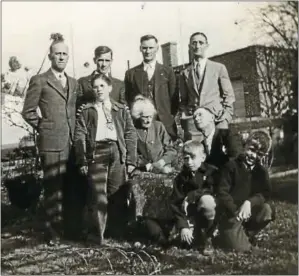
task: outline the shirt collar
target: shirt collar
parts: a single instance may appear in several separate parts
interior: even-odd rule
[[[156,65],[156,59],[155,59],[149,63],[145,63],[143,60],[143,65],[144,69],[149,68],[154,69]]]
[[[112,104],[110,100],[111,99],[108,99],[102,102],[97,102],[96,105],[97,107],[101,107],[102,103],[108,110],[111,110],[112,106]]]
[[[64,71],[60,72],[59,72],[51,67],[51,70],[53,74],[54,74],[57,79],[59,79],[60,74],[61,75],[65,76],[66,75]]]
[[[200,64],[200,68],[204,68],[206,64],[207,60],[207,58],[202,58],[199,62],[195,60],[193,60],[193,68],[195,69],[196,68],[198,63]]]

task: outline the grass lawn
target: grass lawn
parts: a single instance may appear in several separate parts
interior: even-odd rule
[[[190,274],[263,274],[267,275],[298,274],[298,174],[272,180],[274,189],[273,198],[273,203],[276,207],[276,220],[261,233],[261,239],[253,252],[245,253],[225,252],[217,249],[212,257],[204,257],[196,251],[178,249],[174,247],[163,251],[159,248],[151,247],[142,249],[134,247],[131,243],[108,240],[107,245],[101,248],[93,247],[86,248],[82,245],[66,243],[56,248],[47,248],[41,241],[41,233],[32,230],[33,219],[28,212],[20,211],[9,205],[3,189],[2,194],[2,229],[1,266],[3,274],[107,274]]]

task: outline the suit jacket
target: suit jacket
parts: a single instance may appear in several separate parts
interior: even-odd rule
[[[272,187],[269,178],[268,170],[258,163],[254,167],[250,172],[245,166],[243,153],[235,159],[227,163],[220,171],[219,178],[219,182],[217,190],[217,196],[219,205],[219,209],[226,213],[230,217],[235,216],[235,213],[245,200],[249,200],[252,207],[263,204],[267,200],[270,198]]]
[[[94,154],[98,121],[98,114],[94,104],[88,103],[83,109],[76,121],[75,136],[74,140],[76,159],[76,164],[79,166],[86,165],[89,161],[93,159]],[[116,129],[118,141],[117,142],[120,154],[120,162],[128,165],[132,165],[136,166],[137,156],[137,135],[129,112],[125,106],[111,100],[112,104],[111,115]]]
[[[146,164],[159,161],[160,159],[164,160],[166,164],[171,165],[176,157],[177,157],[177,153],[174,147],[171,139],[162,123],[158,121],[153,121],[147,132],[145,139],[142,139],[141,133],[145,130],[139,126],[137,121],[135,125],[137,133],[138,139],[137,145],[138,159],[138,167],[144,167]]]
[[[60,82],[55,76],[50,68],[48,71],[42,74],[33,76],[30,81],[26,95],[23,108],[22,115],[25,121],[33,127],[38,132],[37,145],[40,151],[62,151],[73,137],[75,125],[75,107],[77,96],[77,81],[73,78],[67,76],[68,84],[68,93],[65,92]],[[41,113],[41,118],[37,112],[37,108],[39,108]]]
[[[154,92],[154,104],[157,110],[158,115],[158,119],[163,123],[167,131],[170,135],[173,138],[177,136],[177,131],[175,122],[174,117],[176,115],[178,108],[178,94],[175,89],[176,83],[175,75],[172,68],[156,63],[155,71],[153,76],[155,85]],[[143,64],[141,64],[125,72],[125,98],[127,103],[130,108],[135,98],[138,95],[144,95],[146,94],[143,90],[144,73]]]
[[[94,71],[92,74],[81,78],[78,81],[79,85],[78,98],[77,106],[82,105],[80,104],[88,102],[92,102],[95,100],[95,96],[92,90],[92,88],[91,81],[95,73]],[[112,82],[112,90],[110,93],[110,98],[117,102],[125,104],[125,99],[124,97],[125,93],[125,89],[123,81],[120,80],[112,77],[110,77],[110,78]]]
[[[191,64],[181,72],[179,80],[179,87],[181,99],[180,104],[180,110],[188,113],[188,110],[191,110],[192,115],[195,109],[199,107],[205,107],[216,116],[215,117],[216,127],[221,128],[228,128],[229,121],[231,122],[233,114],[233,104],[235,100],[235,96],[226,67],[220,63],[207,60],[203,78],[199,87],[196,85],[195,76],[192,64]]]
[[[189,228],[187,216],[182,209],[182,205],[183,201],[186,197],[189,204],[197,204],[198,201],[203,195],[208,194],[212,195],[214,190],[215,174],[217,170],[214,166],[209,165],[205,163],[202,163],[201,167],[196,171],[194,177],[191,171],[184,166],[183,165],[182,171],[178,174],[174,180],[173,189],[170,201],[170,206],[174,214],[176,222],[178,229],[185,228]]]

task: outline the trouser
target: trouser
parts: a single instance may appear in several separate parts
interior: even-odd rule
[[[88,165],[88,174],[87,205],[88,212],[95,225],[97,232],[103,240],[107,222],[107,211],[108,213],[109,219],[108,223],[110,228],[118,228],[117,222],[115,226],[114,224],[122,215],[122,208],[124,205],[120,195],[121,191],[120,187],[124,184],[125,174],[124,165],[120,163],[120,157],[117,143],[113,141],[107,142],[96,142],[96,147],[93,160]]]
[[[211,236],[214,225],[215,211],[216,204],[213,196],[209,195],[203,195],[196,204],[189,204],[187,210],[187,216],[189,228],[193,228],[194,244],[199,245],[204,244],[207,237]],[[146,218],[144,222],[144,227],[148,237],[151,240],[160,243],[164,243],[168,240],[174,238],[171,236],[178,236],[180,229],[173,230],[175,224],[175,220],[161,220],[149,218]],[[171,232],[177,232],[175,233],[169,233]]]
[[[51,152],[41,151],[40,154],[41,165],[43,170],[43,180],[44,196],[43,209],[45,217],[45,225],[48,230],[54,230],[62,235],[63,225],[63,220],[65,184],[67,181],[67,171],[69,158],[70,148],[69,143],[64,150],[57,152]]]
[[[251,216],[249,220],[245,222],[239,221],[234,217],[229,218],[225,215],[222,216],[219,221],[219,246],[224,248],[237,250],[240,251],[244,251],[249,250],[251,246],[250,243],[249,238],[257,234],[261,230],[265,227],[273,220],[275,219],[275,211],[269,204],[265,203],[261,205],[253,206],[251,212]]]

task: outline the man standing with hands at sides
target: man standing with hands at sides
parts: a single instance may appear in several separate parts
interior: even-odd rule
[[[156,37],[152,35],[146,35],[141,37],[140,42],[140,50],[143,56],[143,62],[135,67],[127,71],[125,75],[125,99],[130,109],[137,95],[142,95],[152,100],[157,111],[157,119],[163,123],[168,133],[174,141],[177,139],[177,127],[174,118],[177,112],[179,98],[175,90],[176,81],[174,72],[170,67],[160,64],[156,61],[156,55],[159,48],[158,41]]]
[[[113,60],[113,52],[109,47],[105,46],[98,46],[94,51],[94,62],[96,65],[96,69],[90,76],[83,77],[78,80],[79,85],[78,106],[79,106],[83,103],[91,102],[89,100],[93,97],[91,81],[94,76],[101,73],[105,75],[111,79],[112,83],[112,90],[109,96],[115,101],[121,103],[126,103],[124,98],[125,94],[124,88],[125,89],[123,81],[112,77],[111,74],[111,67]]]
[[[194,112],[200,107],[206,108],[208,110],[214,115],[216,128],[220,129],[219,135],[224,136],[228,136],[228,127],[233,115],[233,102],[236,100],[226,67],[220,63],[211,61],[206,58],[206,51],[209,45],[207,37],[204,33],[196,32],[190,36],[189,48],[193,56],[193,61],[187,68],[182,71],[180,76],[179,87],[181,99],[180,104],[180,110],[182,114],[182,119],[194,115]]]
[[[75,125],[75,109],[77,84],[76,80],[68,76],[64,71],[68,62],[69,56],[69,52],[68,48],[62,37],[56,37],[50,47],[50,52],[48,56],[51,63],[51,68],[46,72],[32,77],[30,81],[25,100],[22,115],[25,121],[33,127],[38,133],[37,140],[37,144],[44,176],[43,180],[44,192],[44,200],[46,233],[45,238],[48,245],[53,246],[58,242],[62,232],[62,213],[63,191],[63,184],[66,179],[66,174],[69,161],[70,149],[72,144]],[[41,116],[39,116],[37,110],[39,107]]]

